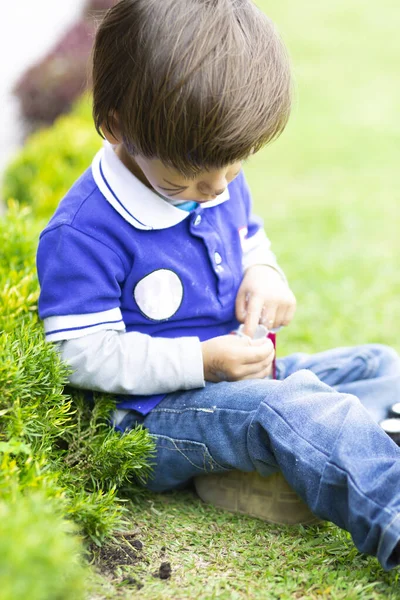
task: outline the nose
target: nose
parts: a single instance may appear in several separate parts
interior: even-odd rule
[[[216,178],[213,182],[213,180],[209,182],[205,181],[199,182],[197,186],[198,190],[203,194],[207,195],[216,196],[221,195],[225,190],[227,186],[227,182],[224,176]]]

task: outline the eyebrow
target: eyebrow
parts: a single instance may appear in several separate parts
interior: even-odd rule
[[[189,186],[185,186],[179,185],[169,181],[164,178],[163,177],[163,181],[164,181],[170,185],[173,186],[173,189],[160,186],[158,187],[161,189],[168,191],[173,191],[178,193],[187,189],[188,189]],[[238,176],[242,169],[241,167],[235,174],[234,173],[233,179],[237,177]],[[176,191],[179,190],[179,192]]]

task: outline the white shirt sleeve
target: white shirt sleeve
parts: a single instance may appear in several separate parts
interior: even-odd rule
[[[246,238],[242,241],[243,253],[243,257],[242,261],[243,267],[243,271],[245,271],[250,267],[256,265],[266,265],[276,270],[280,275],[285,283],[288,283],[285,274],[278,264],[275,255],[271,249],[271,243],[264,230],[261,227],[252,237]]]
[[[82,337],[57,342],[56,345],[62,359],[71,367],[70,384],[74,387],[118,394],[150,395],[204,387],[204,380],[201,344],[198,338],[188,337],[172,339],[162,338],[153,338],[144,334],[133,332],[128,333],[111,330],[103,330]]]

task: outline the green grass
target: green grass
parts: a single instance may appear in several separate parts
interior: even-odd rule
[[[341,344],[357,344],[364,341],[380,341],[400,348],[396,325],[400,319],[400,273],[398,269],[400,208],[398,182],[400,127],[398,116],[400,92],[397,60],[400,48],[397,26],[400,20],[400,6],[392,0],[385,0],[378,6],[357,0],[350,4],[342,0],[326,3],[265,0],[259,3],[278,24],[290,50],[297,83],[297,100],[289,127],[280,140],[250,160],[246,169],[255,199],[256,210],[264,217],[266,228],[281,263],[286,271],[298,301],[297,318],[291,327],[279,336],[280,353],[298,350],[313,351]]]
[[[251,159],[245,167],[255,201],[256,212],[262,215],[278,259],[286,272],[298,301],[298,313],[292,325],[278,336],[278,355],[296,351],[314,352],[335,346],[374,342],[388,343],[399,350],[400,296],[400,194],[399,190],[400,82],[398,74],[400,6],[397,0],[383,0],[379,5],[361,0],[332,0],[328,3],[261,0],[257,3],[275,20],[290,50],[297,83],[297,97],[291,123],[281,139]],[[385,573],[375,559],[359,555],[347,534],[332,525],[292,529],[276,528],[250,518],[234,516],[204,505],[189,493],[150,497],[135,508],[132,527],[144,545],[142,556],[147,560],[127,569],[131,576],[145,584],[141,590],[127,584],[116,587],[126,572],[121,570],[114,578],[97,580],[92,598],[195,599],[235,599],[248,598],[273,599],[328,598],[334,600],[400,599],[399,571]],[[163,560],[171,561],[172,579],[163,581],[151,575]],[[167,553],[159,554],[164,545]]]
[[[399,584],[400,576],[398,572],[384,573],[375,559],[359,555],[347,533],[328,523],[307,528],[301,527],[286,528],[273,526],[249,517],[233,515],[204,504],[190,491],[154,496],[146,496],[140,503],[142,514],[135,508],[136,515],[132,523],[132,532],[144,545],[139,555],[140,561],[137,565],[117,568],[113,577],[95,577],[92,581],[92,600],[119,598],[164,599],[178,600],[189,599],[204,600],[215,599],[276,599],[283,600],[328,598],[334,600],[371,600],[381,598],[392,600],[400,598]],[[162,562],[170,562],[172,571],[170,580],[161,580],[154,576]],[[129,585],[129,576],[136,582]],[[144,587],[138,590],[137,582]]]

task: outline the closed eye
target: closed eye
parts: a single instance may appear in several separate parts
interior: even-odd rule
[[[184,186],[175,184],[171,182],[168,180],[164,179],[164,181],[170,185],[172,187],[168,188],[160,186],[159,185],[160,189],[163,189],[167,191],[183,191],[189,188],[187,187],[189,186]]]
[[[172,197],[181,193],[187,189],[188,189],[188,186],[179,186],[165,179],[164,179],[169,185],[174,186],[169,188],[161,186],[158,186],[159,188],[160,189],[167,192],[172,192],[169,194],[165,194],[169,197]]]
[[[168,188],[161,186],[157,186],[161,189],[167,191],[172,191],[170,192],[179,191],[183,191],[187,189],[187,187],[175,188]]]

